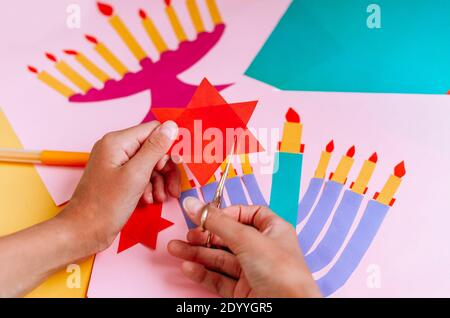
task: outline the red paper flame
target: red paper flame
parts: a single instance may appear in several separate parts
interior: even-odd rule
[[[368,160],[374,163],[377,163],[378,159],[377,153],[375,151],[370,158]]]
[[[327,144],[326,148],[326,152],[330,153],[334,151],[334,140],[332,140]]]
[[[147,17],[147,16],[146,12],[142,9],[139,10],[139,15],[142,19],[146,19]]]
[[[352,146],[347,152],[346,156],[352,158],[354,157],[355,153],[355,146]]]
[[[394,175],[400,178],[402,178],[406,173],[405,164],[403,160],[402,162],[397,165],[394,170]]]
[[[74,50],[64,50],[63,52],[67,54],[68,55],[76,55],[74,56],[78,55],[78,52]]]
[[[100,43],[98,41],[95,37],[89,35],[85,35],[85,37],[88,41],[92,43],[96,44]]]
[[[31,66],[29,66],[27,67],[30,72],[35,73],[36,73],[37,75],[38,71],[35,67]]]
[[[97,5],[100,12],[104,15],[109,17],[110,16],[113,14],[113,7],[107,4],[101,3],[102,2],[97,2]]]
[[[299,114],[294,110],[295,109],[289,108],[288,112],[286,114],[286,120],[291,123],[300,123],[300,118]]]
[[[171,0],[165,0],[166,5],[169,6],[171,5]]]
[[[45,53],[46,56],[50,61],[57,62],[57,60],[55,56],[53,54],[49,53]]]

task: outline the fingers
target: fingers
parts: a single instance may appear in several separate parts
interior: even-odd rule
[[[145,203],[149,204],[153,204],[154,203],[153,194],[153,187],[151,181],[146,187],[143,194],[143,198],[145,202]]]
[[[208,216],[205,223],[205,228],[212,233],[221,237],[230,249],[235,253],[239,253],[239,247],[242,247],[246,242],[250,242],[256,238],[255,236],[257,231],[252,227],[244,225],[235,220],[231,217],[220,210],[211,206],[208,206]],[[196,198],[191,197],[184,199],[183,206],[185,210],[194,223],[199,224],[204,205],[201,201]]]
[[[102,139],[97,142],[92,151],[94,153],[99,150],[103,153],[114,166],[121,166],[130,160],[141,147],[141,146],[150,135],[160,124],[156,120],[148,123],[143,124],[123,130],[109,133],[105,135]]]
[[[136,173],[143,173],[148,180],[153,170],[158,163],[167,153],[176,139],[178,134],[178,128],[175,122],[168,121],[156,128],[150,135],[142,145],[140,149],[128,163],[126,168]]]
[[[167,198],[165,189],[164,180],[163,176],[159,173],[155,171],[154,171],[151,178],[151,182],[153,186],[153,199],[158,202],[164,202]]]
[[[223,297],[228,298],[232,298],[237,284],[235,280],[215,272],[206,269],[205,266],[193,262],[185,261],[182,265],[182,270],[185,275],[192,280],[204,286],[211,291],[218,294]]]
[[[207,241],[208,236],[208,232],[203,232],[200,228],[197,228],[190,230],[187,235],[187,240],[190,244],[204,246],[206,241]],[[226,243],[219,237],[217,235],[213,235],[211,238],[211,245],[217,247],[227,247]]]
[[[223,273],[236,279],[238,279],[241,272],[241,268],[236,256],[228,252],[222,250],[206,248],[201,246],[193,246],[185,242],[179,241],[171,241],[168,246],[168,250],[170,254],[181,259],[201,264],[205,266],[208,269],[218,272]]]
[[[164,166],[160,170],[160,171],[164,178],[165,182],[166,192],[171,196],[177,198],[180,196],[181,192],[181,175],[179,170],[174,162],[170,159],[168,159],[168,160]]]

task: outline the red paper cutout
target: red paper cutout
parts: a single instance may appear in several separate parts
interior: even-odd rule
[[[153,113],[159,121],[163,122],[168,120],[172,120],[176,122],[180,128],[187,129],[191,135],[191,141],[186,141],[180,140],[174,144],[174,148],[180,141],[184,144],[190,143],[190,147],[191,153],[182,153],[183,159],[200,184],[203,185],[207,183],[210,178],[218,168],[225,158],[231,149],[233,139],[225,135],[228,128],[241,130],[236,132],[238,140],[237,154],[242,154],[264,150],[255,137],[248,131],[247,124],[256,107],[257,101],[229,104],[228,105],[213,85],[206,80],[203,80],[186,109],[162,108],[153,109]],[[213,162],[212,158],[204,158],[204,148],[212,142],[209,140],[203,140],[203,133],[210,128],[214,128],[221,132],[223,140],[222,157]],[[201,142],[193,139],[201,137]],[[253,145],[255,149],[249,149]],[[198,121],[196,126],[194,121]],[[201,120],[201,128],[199,124]]]
[[[122,230],[120,236],[118,249],[117,253],[120,253],[130,248],[139,243],[142,244],[151,249],[156,249],[158,233],[175,224],[161,217],[162,209],[162,204],[145,205],[141,204],[135,210],[127,223]]]

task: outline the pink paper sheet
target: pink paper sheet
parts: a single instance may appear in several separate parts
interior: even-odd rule
[[[95,0],[81,0],[76,2],[81,8],[81,29],[70,29],[66,26],[67,6],[73,2],[45,0],[38,2],[19,0],[9,4],[0,14],[0,27],[4,30],[0,47],[3,62],[2,67],[0,104],[25,147],[29,149],[48,149],[89,151],[96,140],[108,131],[120,129],[140,123],[148,111],[151,96],[146,92],[125,98],[105,102],[78,104],[70,103],[38,80],[25,69],[28,64],[50,72],[59,79],[63,79],[44,56],[44,52],[51,52],[64,60],[94,83],[95,79],[86,72],[71,58],[61,52],[65,49],[75,49],[81,51],[116,79],[115,72],[92,50],[92,44],[85,41],[84,34],[90,34],[98,37],[118,56],[131,71],[139,70],[138,62],[119,38],[107,21],[97,10]],[[249,0],[244,2],[237,0],[217,1],[227,28],[219,43],[199,62],[178,77],[185,83],[198,84],[206,76],[215,84],[233,83],[247,68],[289,5],[290,0]],[[165,13],[163,1],[128,1],[108,0],[142,46],[152,59],[157,60],[158,55],[142,26],[138,13],[139,8],[144,8],[151,16],[171,48],[176,48],[177,42]],[[56,203],[61,204],[70,198],[82,172],[78,169],[38,167],[38,171]],[[193,40],[195,33],[183,0],[172,2],[189,37]],[[204,1],[198,1],[207,29],[212,30],[212,24]]]
[[[448,123],[450,116],[450,99],[446,96],[299,92],[281,92],[245,76],[238,84],[223,93],[226,100],[254,98],[258,94],[260,107],[256,111],[248,126],[261,127],[282,127],[283,117],[276,114],[283,113],[290,107],[294,107],[300,114],[304,125],[302,142],[306,145],[301,192],[303,196],[313,175],[321,153],[332,138],[336,146],[328,171],[335,169],[340,158],[352,144],[356,145],[355,164],[349,175],[347,188],[354,181],[364,162],[376,150],[379,160],[362,207],[365,208],[368,199],[383,186],[396,164],[405,159],[407,173],[396,195],[397,200],[388,213],[373,243],[346,285],[336,293],[334,297],[450,297],[449,279],[450,253],[446,243],[450,241],[448,226],[450,219],[450,200],[448,187],[450,154],[450,127]],[[256,175],[265,196],[269,197],[271,175]],[[376,275],[381,288],[369,288],[374,285],[372,279]],[[318,274],[317,279],[325,274],[336,260]],[[356,219],[360,218],[363,209],[361,209]]]

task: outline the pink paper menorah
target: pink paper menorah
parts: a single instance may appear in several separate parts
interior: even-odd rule
[[[155,62],[148,56],[134,36],[111,5],[98,2],[97,5],[100,12],[108,21],[114,30],[139,62],[141,69],[136,72],[129,71],[122,61],[103,43],[96,36],[86,35],[86,40],[90,42],[98,55],[120,76],[119,80],[113,79],[85,55],[77,50],[64,50],[65,54],[74,57],[77,62],[103,84],[99,89],[95,87],[65,61],[57,58],[54,54],[46,53],[47,58],[54,63],[55,68],[73,85],[78,88],[78,92],[45,71],[40,72],[33,66],[27,67],[31,72],[37,74],[37,78],[64,96],[74,103],[106,101],[129,96],[145,91],[151,92],[151,104],[147,115],[143,118],[143,122],[151,121],[155,118],[151,111],[151,107],[168,107],[181,108],[186,106],[198,86],[185,83],[178,79],[178,75],[190,68],[205,56],[218,42],[225,31],[225,27],[215,0],[205,0],[215,27],[211,32],[206,32],[196,1],[190,0],[186,2],[189,13],[198,37],[193,41],[188,40],[182,25],[172,5],[170,0],[166,0],[166,13],[179,43],[177,50],[170,50],[162,36],[148,14],[142,8],[138,11],[143,26],[153,44],[160,54],[160,59]],[[215,86],[220,91],[232,84]]]

